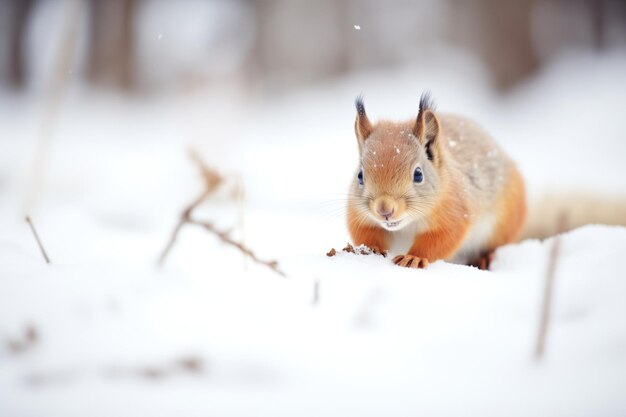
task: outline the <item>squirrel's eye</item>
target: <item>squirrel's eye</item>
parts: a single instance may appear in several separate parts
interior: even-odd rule
[[[416,183],[421,183],[423,180],[423,174],[421,168],[420,169],[419,167],[415,169],[413,177],[413,181]]]
[[[363,177],[363,170],[361,169],[358,174],[357,177],[358,184],[361,186],[363,186],[364,182]]]

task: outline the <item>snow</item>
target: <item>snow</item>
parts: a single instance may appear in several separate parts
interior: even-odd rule
[[[440,109],[465,113],[481,122],[520,165],[532,196],[555,189],[593,189],[617,195],[626,191],[622,113],[625,100],[626,54],[621,51],[599,55],[576,53],[563,57],[519,90],[503,98],[492,91],[485,74],[462,56],[442,57],[431,66],[363,73],[280,98],[258,100],[206,91],[190,96],[122,99],[74,86],[61,111],[42,192],[30,214],[53,263],[46,266],[22,216],[41,108],[37,97],[0,96],[0,388],[0,416],[130,415],[335,416],[353,415],[616,416],[626,411],[626,284],[622,265],[626,252],[626,228],[590,225],[562,235],[555,282],[555,294],[545,356],[540,362],[533,358],[547,260],[554,240],[528,240],[499,249],[490,272],[439,261],[424,270],[402,269],[379,255],[355,255],[339,251],[349,239],[343,221],[347,187],[358,162],[352,102],[355,93],[363,90],[370,119],[412,117],[422,89],[431,89]],[[155,265],[181,210],[201,189],[199,176],[185,154],[189,144],[221,172],[240,175],[246,187],[244,230],[238,228],[238,208],[226,189],[197,213],[249,244],[261,259],[277,259],[287,278],[252,262],[198,228],[186,226],[161,270]],[[38,336],[29,345],[25,333],[32,326]],[[591,91],[604,108],[589,108]],[[20,342],[26,347],[15,353],[8,342]],[[325,254],[333,246],[339,253],[332,258]]]

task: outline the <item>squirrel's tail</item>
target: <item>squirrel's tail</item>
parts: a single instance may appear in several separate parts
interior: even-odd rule
[[[563,232],[574,229],[587,224],[626,225],[626,197],[611,197],[604,195],[557,192],[546,194],[539,198],[529,200],[527,221],[521,235],[521,239],[533,238],[538,239],[543,239],[556,234],[559,228],[559,217],[564,216],[565,230],[559,230]]]

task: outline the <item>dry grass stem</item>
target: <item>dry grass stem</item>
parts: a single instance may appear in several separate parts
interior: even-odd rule
[[[318,279],[314,281],[313,292],[312,304],[314,305],[318,305],[319,304],[320,294],[320,283],[319,279]]]
[[[545,284],[538,332],[535,351],[535,360],[541,360],[545,352],[546,341],[550,320],[550,315],[553,296],[555,276],[557,263],[560,252],[560,242],[561,238],[560,233],[566,230],[567,220],[565,213],[561,213],[558,220],[557,227],[557,234],[554,238],[551,249],[545,276]]]
[[[168,243],[161,254],[158,263],[160,267],[164,262],[166,257],[169,253],[174,245],[177,239],[179,233],[182,227],[189,221],[192,211],[204,201],[211,193],[206,190],[189,205],[185,208],[181,214],[179,221],[176,226],[171,235]]]
[[[278,264],[276,260],[266,261],[258,258],[253,251],[241,243],[231,238],[229,232],[218,230],[212,223],[194,220],[190,218],[186,222],[192,224],[201,226],[206,230],[217,236],[222,242],[238,249],[245,255],[257,263],[267,266],[275,272],[284,277],[286,276],[285,273],[278,268]]]
[[[236,187],[235,191],[238,209],[238,225],[240,242],[245,245],[245,194],[244,190],[243,181],[241,177],[237,175]],[[246,258],[247,257],[243,256],[243,265],[245,269],[247,266]]]
[[[190,154],[191,158],[198,167],[201,173],[205,187],[202,193],[190,204],[182,211],[179,221],[174,229],[166,246],[160,256],[158,264],[162,265],[175,243],[182,227],[187,224],[191,224],[200,226],[217,237],[222,243],[236,248],[246,256],[256,263],[266,266],[281,276],[286,277],[285,273],[279,269],[277,261],[273,260],[262,260],[249,248],[243,243],[232,238],[229,231],[220,230],[214,226],[211,222],[197,220],[192,217],[193,211],[209,197],[218,187],[224,183],[224,178],[216,171],[207,166],[201,159],[197,153],[192,151]]]
[[[44,247],[34,226],[29,216],[25,216],[25,220],[28,224],[33,234],[44,259],[47,264],[50,264],[51,262]]]

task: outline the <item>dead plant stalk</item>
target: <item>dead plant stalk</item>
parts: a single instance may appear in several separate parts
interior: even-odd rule
[[[545,276],[545,284],[538,331],[535,352],[535,359],[539,361],[543,358],[545,352],[546,340],[550,322],[550,316],[552,304],[556,271],[558,258],[560,254],[561,234],[566,229],[567,217],[563,212],[559,217],[557,225],[557,234],[553,240]]]
[[[200,205],[224,182],[224,178],[214,170],[208,167],[200,158],[197,153],[191,152],[191,158],[200,169],[204,182],[205,188],[201,194],[190,204],[183,210],[166,246],[160,256],[158,264],[161,266],[176,242],[179,234],[184,225],[189,224],[200,226],[218,238],[222,243],[236,248],[246,256],[256,263],[266,266],[278,274],[284,277],[286,276],[283,271],[279,269],[277,261],[273,260],[268,261],[260,259],[254,252],[243,243],[235,240],[231,237],[229,232],[217,229],[211,222],[197,220],[193,218],[193,211]]]
[[[46,251],[41,241],[32,221],[29,216],[25,216],[25,220],[28,224],[34,236],[41,253],[46,263],[49,264],[51,263]]]

